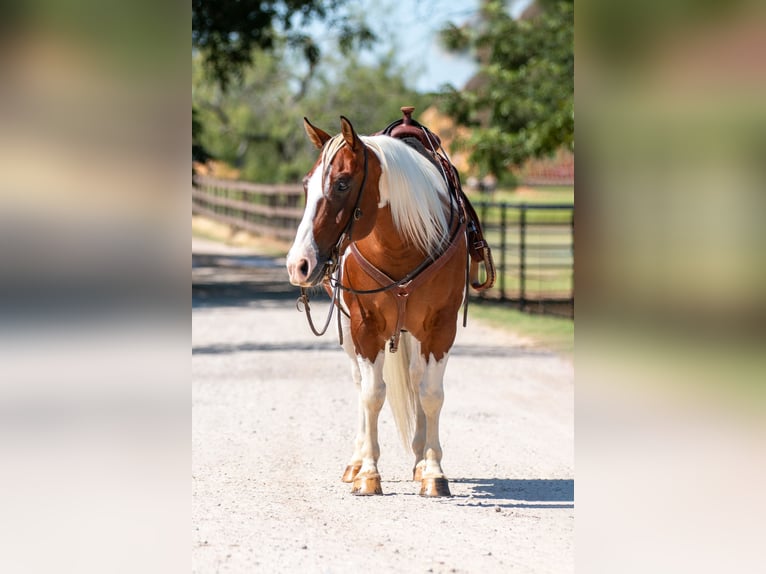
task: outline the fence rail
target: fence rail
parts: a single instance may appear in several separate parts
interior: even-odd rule
[[[520,308],[550,312],[573,317],[574,291],[574,207],[570,204],[540,204],[528,203],[514,204],[502,202],[476,202],[475,207],[482,222],[486,238],[492,249],[497,271],[496,287],[480,296],[486,299],[496,299],[517,303]]]
[[[241,229],[287,241],[292,240],[303,213],[303,190],[301,185],[270,185],[197,177],[192,192],[192,213],[209,217]]]
[[[574,290],[574,207],[570,204],[511,203],[478,201],[475,205],[494,256],[497,272],[497,280],[494,288],[480,295],[482,299],[506,301],[517,304],[521,308],[573,316]],[[292,240],[303,213],[303,188],[299,185],[267,185],[207,178],[196,178],[192,193],[192,209],[194,214],[203,215],[241,229],[287,241]]]

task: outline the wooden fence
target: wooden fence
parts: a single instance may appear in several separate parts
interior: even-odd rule
[[[192,190],[192,209],[194,214],[203,215],[241,229],[265,236],[272,237],[291,242],[302,216],[303,210],[303,188],[300,184],[286,185],[272,185],[197,177]]]
[[[481,295],[481,299],[493,299],[514,303],[524,309],[573,316],[574,292],[574,207],[570,204],[518,204],[479,201],[474,203],[483,225],[486,237],[492,249],[497,271],[497,280],[494,288]],[[291,242],[303,214],[303,190],[301,185],[268,185],[208,178],[196,178],[192,193],[192,212],[256,234]]]

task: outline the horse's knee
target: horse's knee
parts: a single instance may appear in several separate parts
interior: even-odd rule
[[[386,394],[386,389],[382,374],[382,365],[383,357],[381,353],[374,363],[362,358],[359,363],[361,383],[360,384],[360,397],[363,403],[369,408],[379,410],[382,406],[385,400]]]
[[[386,393],[386,389],[385,384],[381,381],[367,382],[363,381],[361,385],[361,400],[367,407],[377,410],[381,409],[385,401]]]

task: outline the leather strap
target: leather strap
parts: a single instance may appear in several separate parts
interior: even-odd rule
[[[460,195],[466,214],[469,223],[467,230],[468,249],[470,256],[470,281],[471,287],[477,291],[482,291],[492,287],[496,278],[496,272],[490,248],[484,237],[480,221],[476,212],[465,193],[461,190]],[[479,264],[483,264],[485,268],[485,281],[481,283],[478,279],[479,273]]]
[[[445,152],[438,152],[442,145],[440,138],[426,127],[412,118],[415,107],[405,106],[400,109],[403,114],[402,118],[391,123],[383,130],[373,135],[384,134],[401,140],[415,149],[440,169],[451,192],[451,197],[456,198],[461,207],[461,213],[468,221],[467,233],[468,249],[472,261],[469,266],[470,286],[477,291],[483,291],[492,287],[496,278],[496,272],[490,248],[484,237],[479,217],[462,188],[457,170],[451,162]],[[485,267],[485,280],[481,283],[478,278],[480,263]]]
[[[354,259],[370,278],[374,280],[382,286],[394,284],[394,288],[388,291],[394,298],[397,308],[397,320],[394,332],[390,344],[390,349],[392,353],[398,350],[400,334],[403,329],[408,297],[414,289],[424,283],[442,268],[455,252],[459,244],[460,238],[465,237],[465,223],[461,223],[450,244],[439,257],[434,260],[417,275],[406,283],[400,284],[395,280],[372,264],[359,250],[355,243],[351,244],[350,251]]]
[[[472,288],[477,291],[482,291],[490,288],[494,284],[496,277],[496,272],[490,249],[485,241],[483,246],[477,243],[473,246],[480,248],[481,260],[474,259],[472,250],[470,265],[470,283]],[[484,282],[478,281],[479,273],[479,266],[480,262],[484,266],[486,278]]]

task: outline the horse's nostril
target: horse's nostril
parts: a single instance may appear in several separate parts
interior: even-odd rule
[[[299,268],[300,272],[304,277],[308,276],[309,270],[309,265],[308,261],[304,259],[301,263]]]

